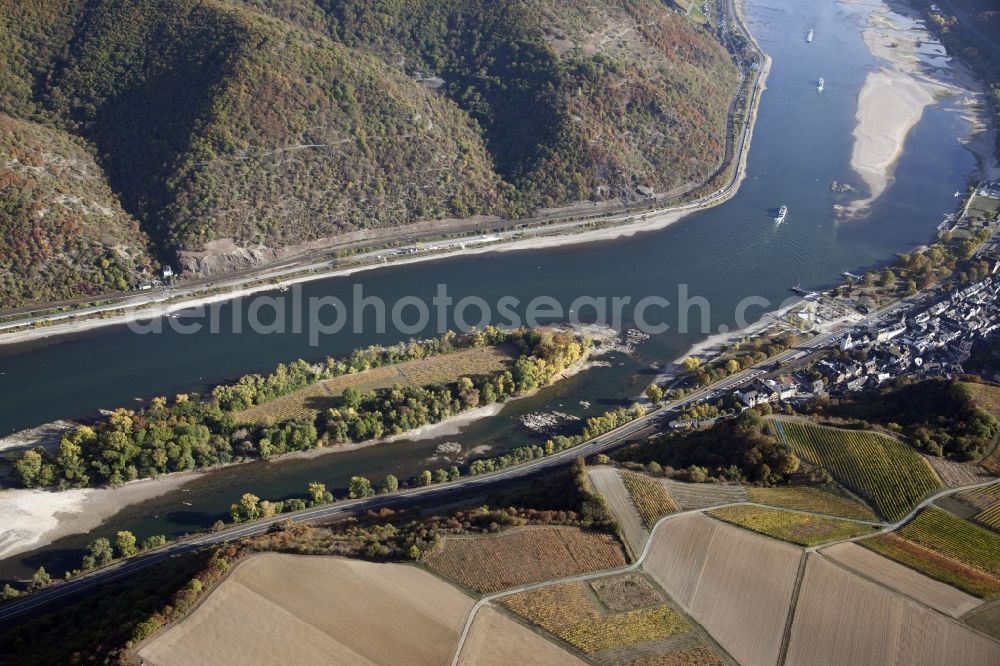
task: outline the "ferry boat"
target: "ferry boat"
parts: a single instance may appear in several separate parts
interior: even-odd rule
[[[785,219],[788,212],[788,208],[787,205],[782,205],[779,210],[778,215],[774,218],[775,224],[781,224]]]
[[[818,80],[817,90],[821,92],[823,91],[825,86],[825,82],[824,78],[820,77]]]
[[[806,42],[810,44],[813,40],[814,35],[814,31],[813,29],[809,29],[806,38]]]

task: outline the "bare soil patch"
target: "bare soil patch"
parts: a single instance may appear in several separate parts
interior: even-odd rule
[[[491,607],[484,607],[478,612],[463,648],[462,654],[459,662],[460,666],[508,666],[515,664],[526,666],[583,666],[585,662],[531,630]]]
[[[330,663],[438,665],[449,662],[473,601],[455,588],[415,566],[371,563],[332,557],[286,555],[267,553],[245,560],[193,613],[140,649],[139,656],[152,666],[240,666],[250,663],[322,664]]]
[[[819,555],[810,553],[797,605],[786,662],[790,666],[839,666],[843,664],[895,664],[911,666],[936,666],[942,664],[969,666],[1000,662],[1000,644],[976,633],[959,623],[883,587],[853,574]]]

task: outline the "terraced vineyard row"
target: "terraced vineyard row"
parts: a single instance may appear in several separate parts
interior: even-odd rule
[[[854,492],[870,500],[879,513],[891,520],[898,520],[904,517],[928,494],[941,487],[940,479],[924,459],[904,444],[892,438],[874,432],[837,429],[796,421],[775,419],[770,422],[773,430],[780,439],[791,446],[796,455],[814,464],[824,467],[840,482]]]
[[[802,513],[745,505],[726,507],[710,511],[708,515],[728,523],[768,536],[804,546],[814,546],[832,541],[846,539],[871,533],[875,527],[855,522]]]
[[[812,512],[853,519],[875,521],[876,517],[868,507],[856,501],[814,487],[798,486],[794,487],[749,487],[748,492],[750,501],[761,504],[766,504],[784,508]]]
[[[915,519],[895,533],[864,540],[860,544],[937,579],[955,586],[979,597],[994,597],[1000,594],[1000,536],[937,508],[929,508],[920,512]]]
[[[621,474],[621,479],[628,491],[647,528],[651,528],[661,516],[679,511],[679,507],[664,487],[654,479],[641,474],[624,471]]]

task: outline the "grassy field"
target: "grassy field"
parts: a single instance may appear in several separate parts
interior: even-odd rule
[[[678,634],[690,632],[691,627],[678,613],[668,606],[602,615],[586,591],[583,582],[550,586],[505,597],[501,601],[507,608],[587,654],[619,648],[641,642],[660,640]]]
[[[710,511],[708,515],[728,523],[768,536],[804,546],[814,546],[829,542],[863,535],[874,531],[874,527],[853,522],[813,515],[746,505],[742,506],[726,507]]]
[[[646,527],[651,528],[661,516],[677,512],[679,508],[664,486],[656,480],[647,476],[624,470],[621,474],[622,481],[627,489]]]
[[[858,502],[842,496],[813,487],[803,486],[794,487],[773,487],[769,488],[751,487],[747,489],[749,500],[756,503],[772,505],[783,508],[819,513],[853,519],[875,521],[877,517],[868,507]]]
[[[727,662],[707,645],[688,649],[678,650],[665,654],[648,656],[619,663],[617,666],[721,666]]]
[[[890,520],[901,519],[928,494],[941,487],[941,482],[934,471],[924,459],[906,445],[893,438],[869,431],[846,430],[815,425],[805,422],[775,419],[769,422],[779,438],[790,445],[799,457],[825,468],[840,482],[857,494],[870,500],[878,512]]]
[[[585,532],[574,528],[527,528],[503,533],[495,536],[446,539],[442,550],[426,560],[426,566],[437,573],[451,579],[472,590],[482,593],[491,593],[529,583],[623,566],[625,561],[621,545],[608,535]]]
[[[1000,386],[977,383],[967,383],[964,385],[972,390],[976,405],[996,416],[1000,416]]]
[[[143,661],[160,666],[234,666],[250,663],[286,663],[291,664],[352,663],[433,665],[449,661],[473,601],[462,592],[418,567],[396,564],[379,564],[331,557],[286,555],[269,553],[248,558],[182,622],[159,634],[138,652]]]
[[[916,518],[895,533],[861,541],[860,544],[936,579],[955,586],[981,598],[1000,596],[1000,535],[935,508],[929,508],[920,512]]]
[[[391,387],[395,384],[419,386],[453,382],[464,376],[468,377],[493,374],[506,368],[512,360],[512,354],[493,347],[482,347],[386,366],[322,381],[296,392],[237,413],[236,418],[238,423],[258,423],[266,421],[280,422],[303,416],[310,416],[337,405],[337,398],[350,386],[363,393]]]

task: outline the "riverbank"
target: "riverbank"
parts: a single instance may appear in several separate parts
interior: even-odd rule
[[[388,260],[392,250],[373,251],[360,256],[371,258],[373,263],[337,269],[323,269],[331,263],[329,259],[292,269],[283,269],[276,273],[261,272],[236,284],[214,286],[218,293],[185,295],[181,287],[178,293],[135,300],[120,306],[112,306],[84,314],[62,313],[44,318],[44,322],[13,327],[9,332],[0,330],[0,345],[12,345],[53,337],[71,335],[105,327],[159,318],[178,312],[323,279],[348,276],[389,266],[398,266],[455,257],[516,250],[534,250],[630,237],[637,233],[661,230],[696,212],[718,206],[735,196],[746,176],[747,162],[762,93],[766,90],[772,60],[761,49],[747,27],[741,2],[736,2],[735,13],[741,30],[753,44],[761,60],[758,70],[749,74],[756,80],[747,94],[746,110],[738,145],[734,152],[731,179],[723,188],[697,201],[636,213],[603,214],[597,218],[551,224],[467,240],[447,241],[448,249]]]
[[[845,0],[844,5],[860,7],[863,12],[861,34],[868,50],[885,64],[876,71],[870,72],[859,94],[851,166],[867,185],[870,193],[838,210],[843,216],[855,218],[867,214],[871,204],[877,200],[892,182],[894,170],[903,152],[908,137],[923,115],[926,108],[947,99],[963,107],[969,126],[966,136],[959,138],[976,156],[983,169],[982,178],[992,171],[994,150],[981,137],[992,133],[984,110],[983,88],[959,61],[945,54],[944,49],[926,29],[915,11],[910,16],[898,13],[881,2]]]
[[[382,444],[410,441],[417,441],[458,434],[467,426],[479,420],[496,416],[508,405],[536,394],[542,388],[536,388],[506,401],[464,411],[440,422],[381,439],[355,443],[345,443],[275,456],[266,460],[250,460],[212,468],[167,474],[160,477],[133,481],[118,488],[85,488],[60,491],[41,489],[0,489],[0,560],[47,545],[63,537],[90,532],[127,507],[179,489],[195,478],[238,465],[278,464],[359,450]],[[593,367],[594,360],[588,355],[565,369],[550,386]],[[584,327],[588,334],[598,342],[599,348],[613,344],[618,336],[608,339],[609,329]],[[38,444],[27,440],[31,435],[46,436],[50,428],[20,432],[16,439],[23,444]]]

